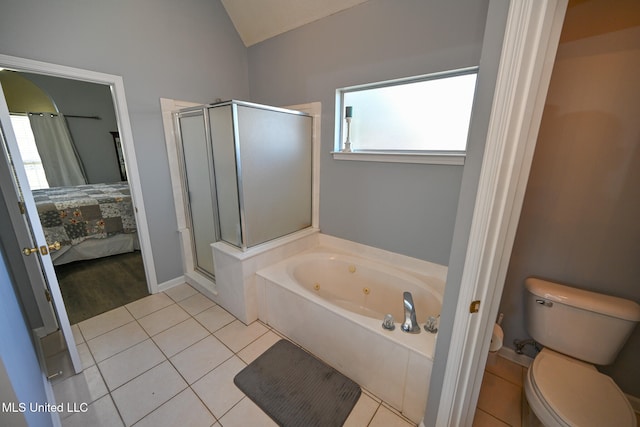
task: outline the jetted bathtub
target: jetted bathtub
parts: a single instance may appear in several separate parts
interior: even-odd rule
[[[437,334],[426,332],[423,327],[429,316],[439,316],[446,274],[446,267],[396,254],[388,253],[375,249],[373,258],[335,248],[317,247],[257,272],[258,305],[259,318],[400,411],[415,423],[419,423],[424,414]],[[404,290],[412,294],[421,331],[418,335],[404,332],[399,328],[404,319],[403,298]],[[393,314],[396,328],[392,331],[381,328],[385,314]]]

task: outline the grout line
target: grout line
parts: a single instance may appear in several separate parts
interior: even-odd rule
[[[215,304],[197,313],[191,314],[176,301],[168,295],[166,295],[171,301],[185,311],[198,324],[207,330],[208,335],[176,353],[173,357],[179,354],[207,338],[210,336],[214,338],[230,351],[232,355],[194,381],[190,384],[167,355],[158,345],[153,338],[142,326],[139,321],[143,318],[149,315],[171,306],[170,304],[148,313],[144,316],[137,318],[130,312],[126,306],[122,306],[133,318],[133,320],[103,333],[92,338],[93,339],[127,325],[135,321],[145,334],[146,338],[141,341],[118,352],[98,362],[95,358],[86,338],[83,333],[78,324],[78,329],[91,356],[107,391],[105,395],[101,396],[89,404],[92,405],[98,400],[108,395],[123,425],[126,425],[121,411],[113,397],[112,393],[144,374],[155,368],[166,361],[175,370],[185,383],[186,387],[182,389],[135,422],[134,424],[138,423],[146,417],[173,399],[178,395],[188,389],[195,395],[214,420],[213,425],[217,425],[222,426],[220,419],[226,415],[244,399],[248,397],[242,392],[243,397],[218,418],[213,414],[207,405],[193,388],[192,385],[196,383],[232,358],[237,357],[245,366],[249,365],[238,354],[271,331],[281,338],[291,342],[311,354],[313,354],[288,338],[272,327],[260,320],[250,323],[247,327],[254,323],[257,323],[265,327],[265,332],[254,338],[248,343],[237,351],[235,351],[214,334],[237,320],[244,325],[245,324],[232,315],[233,320],[212,332],[203,324],[196,319],[195,316],[219,304]],[[132,377],[124,383],[112,390],[111,391],[100,368],[99,364],[108,360],[148,340],[154,345],[165,359]],[[361,387],[362,392],[374,400],[377,405],[376,409],[366,425],[370,425],[381,407],[383,406],[399,418],[412,425],[415,425],[387,403],[367,390]],[[154,335],[155,336],[189,320],[188,318]],[[182,301],[199,294],[205,296],[199,292],[181,300]]]

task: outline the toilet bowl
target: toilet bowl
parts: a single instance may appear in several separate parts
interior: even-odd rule
[[[636,419],[634,411],[628,400],[611,378],[601,373],[592,365],[545,348],[537,355],[529,369],[525,381],[525,393],[528,404],[540,423],[546,427],[565,426],[596,427],[605,426],[636,427]]]
[[[597,293],[536,278],[526,278],[525,283],[525,320],[527,331],[532,338],[545,348],[534,358],[525,380],[525,393],[531,412],[535,415],[532,425],[557,426],[599,427],[603,426],[636,427],[635,414],[627,398],[611,378],[599,372],[594,366],[612,364],[640,319],[640,305],[633,301],[613,296]]]

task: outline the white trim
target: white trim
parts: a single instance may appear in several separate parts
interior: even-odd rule
[[[516,353],[514,349],[506,347],[502,347],[498,352],[499,355],[505,359],[509,360],[517,364],[526,368],[530,368],[529,367],[533,361],[533,358],[524,354],[520,354]]]
[[[563,20],[567,0],[518,0],[510,4],[487,139],[459,295],[436,421],[437,426],[471,425],[475,410],[490,341],[489,337],[496,317],[532,157]],[[469,303],[474,300],[483,301],[477,315],[469,315]]]
[[[350,152],[334,151],[332,153],[334,160],[365,161],[374,162],[408,163],[421,164],[458,165],[464,165],[466,155],[464,152],[458,153],[440,153],[436,152],[414,153],[361,151],[354,151]]]
[[[149,291],[153,293],[158,292],[157,280],[145,208],[143,199],[141,182],[138,169],[132,131],[125,94],[122,76],[113,75],[54,64],[15,57],[0,54],[0,66],[6,68],[89,82],[108,85],[111,87],[114,101],[114,106],[124,153],[125,161],[132,198],[134,203],[138,234]]]
[[[168,281],[158,284],[158,292],[163,292],[168,290],[169,289],[182,284],[186,283],[186,280],[184,276],[180,276],[175,278]]]
[[[298,111],[305,112],[313,117],[312,146],[312,227],[318,229],[319,227],[319,209],[320,187],[320,163],[321,129],[321,113],[322,109],[321,102],[312,102],[310,103],[287,106],[285,108]]]
[[[160,98],[163,125],[165,137],[165,143],[167,151],[174,203],[176,211],[178,230],[187,229],[187,221],[184,206],[184,200],[182,184],[182,179],[180,170],[177,145],[174,124],[173,113],[181,109],[203,105],[197,103],[164,98]]]

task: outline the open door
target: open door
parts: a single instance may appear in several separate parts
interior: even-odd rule
[[[59,327],[64,337],[75,373],[81,372],[82,367],[50,255],[50,250],[57,250],[54,244],[50,248],[46,241],[33,197],[30,191],[21,191],[29,188],[28,181],[11,123],[9,113],[3,91],[0,85],[0,136],[2,156],[0,160],[0,188],[11,212],[10,219],[20,245],[13,250],[22,252],[24,262],[34,294],[42,316],[46,334]],[[42,299],[43,294],[49,306]]]

